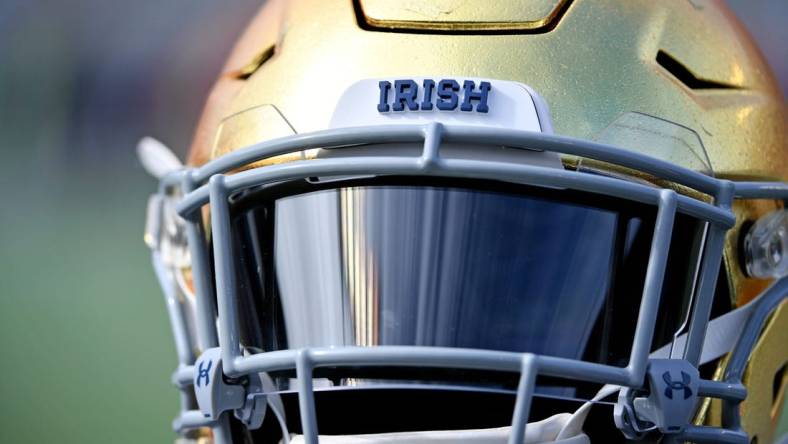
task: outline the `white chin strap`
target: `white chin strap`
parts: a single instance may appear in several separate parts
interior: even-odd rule
[[[361,435],[321,435],[318,441],[322,444],[446,444],[452,443],[466,444],[507,444],[511,426],[490,429],[405,432]],[[565,413],[557,414],[541,421],[527,424],[524,444],[591,444],[590,438],[582,431],[585,421],[593,403],[601,400],[617,392],[622,387],[614,385],[605,385],[592,399],[584,404],[573,413]],[[700,363],[704,364],[722,356],[733,348],[755,305],[757,298],[747,304],[710,321],[708,325]],[[651,358],[669,358],[671,345],[669,344],[649,354]],[[677,337],[672,347],[676,350],[682,350],[686,341],[686,334]],[[295,435],[290,438],[290,443],[300,444],[305,442],[302,435]]]

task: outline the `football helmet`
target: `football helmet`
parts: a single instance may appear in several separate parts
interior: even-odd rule
[[[597,2],[562,0],[438,0],[268,1],[242,36],[209,97],[185,166],[161,143],[145,138],[139,145],[140,159],[161,184],[149,202],[145,236],[170,315],[179,365],[172,377],[181,394],[181,410],[173,424],[181,439],[229,442],[453,443],[724,442],[772,442],[782,407],[788,357],[788,212],[788,166],[783,99],[767,66],[740,24],[723,4],[698,0],[662,2]]]

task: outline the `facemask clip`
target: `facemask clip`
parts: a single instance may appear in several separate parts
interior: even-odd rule
[[[261,427],[267,408],[267,397],[264,392],[259,375],[255,374],[245,376],[243,380],[235,381],[228,381],[222,371],[222,362],[220,348],[212,348],[206,350],[196,361],[194,371],[194,386],[195,394],[199,408],[203,416],[212,420],[217,420],[222,413],[228,411],[233,411],[236,418],[243,422],[249,429],[255,429]]]
[[[626,388],[620,392],[618,402],[614,410],[614,421],[628,439],[642,439],[649,431],[656,430],[667,435],[680,433],[687,426],[696,407],[698,398],[699,374],[696,368],[687,361],[675,359],[651,359],[647,369],[647,391]]]

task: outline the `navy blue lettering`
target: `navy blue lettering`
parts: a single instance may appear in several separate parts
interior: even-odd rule
[[[421,110],[432,110],[433,108],[432,100],[433,90],[435,86],[434,80],[429,79],[425,79],[423,82],[424,91],[423,100],[421,103]]]
[[[412,80],[395,80],[394,86],[395,96],[392,106],[392,111],[403,111],[406,104],[408,109],[412,111],[418,110],[419,106],[416,100],[418,89],[418,85]]]
[[[464,95],[464,99],[460,109],[465,112],[473,111],[473,106],[471,103],[472,100],[478,100],[478,103],[476,107],[476,111],[482,113],[487,113],[489,109],[487,105],[487,98],[491,87],[489,82],[484,81],[479,84],[479,91],[474,91],[475,85],[473,81],[467,80],[463,82]]]
[[[198,368],[198,374],[195,385],[199,388],[203,379],[204,379],[204,386],[208,386],[210,382],[210,372],[212,365],[212,361],[209,360],[207,367],[204,367],[205,361],[200,361]]]
[[[387,81],[380,81],[379,84],[380,93],[379,102],[376,109],[380,112],[385,112],[389,111],[388,98],[388,93],[391,86],[391,83]]]
[[[447,111],[456,109],[458,102],[458,96],[456,92],[461,88],[458,82],[452,79],[443,79],[438,83],[437,96],[441,99],[437,100],[436,106],[440,110]]]
[[[378,81],[379,101],[376,108],[381,114],[391,110],[399,112],[407,110],[414,111],[420,110],[431,111],[436,107],[441,111],[454,111],[459,106],[461,111],[468,112],[489,113],[488,99],[491,88],[491,83],[487,81],[480,82],[477,89],[474,80],[464,80],[461,87],[456,79],[443,79],[438,82],[432,79],[423,79],[421,86],[411,79],[402,79],[392,81]],[[423,90],[422,101],[417,101],[420,86]],[[390,93],[393,88],[394,95],[393,102],[390,103]]]

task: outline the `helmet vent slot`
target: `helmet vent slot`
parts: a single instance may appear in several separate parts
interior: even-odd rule
[[[780,401],[782,397],[782,393],[786,374],[786,370],[788,370],[788,363],[784,363],[779,369],[774,376],[773,380],[772,401],[772,405],[773,409],[778,406],[778,401]]]
[[[574,0],[488,0],[485,4],[485,8],[479,8],[472,2],[464,2],[456,0],[446,0],[438,2],[417,2],[406,0],[353,0],[354,9],[358,26],[367,31],[420,34],[473,35],[541,34],[550,32],[555,29]]]
[[[243,67],[237,71],[233,73],[233,77],[241,80],[245,80],[252,76],[255,72],[273,56],[275,52],[275,45],[271,45],[261,52],[256,57]]]
[[[656,62],[687,87],[696,90],[719,89],[742,89],[738,86],[718,81],[699,78],[693,73],[682,63],[663,50],[659,50],[656,57]]]

